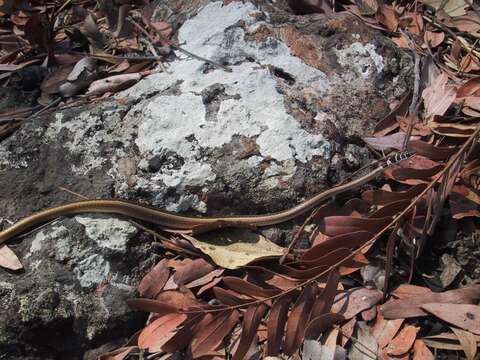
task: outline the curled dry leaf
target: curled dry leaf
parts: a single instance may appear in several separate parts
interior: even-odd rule
[[[196,279],[184,285],[188,288],[193,288],[203,286],[212,282],[215,278],[219,277],[223,274],[224,270],[225,269],[216,269],[203,276]]]
[[[107,92],[114,93],[127,88],[133,85],[139,81],[143,76],[139,73],[134,73],[132,74],[126,74],[116,75],[99,80],[93,81],[90,85],[86,94],[87,95],[101,95],[107,93]]]
[[[403,299],[406,298],[413,296],[428,294],[431,294],[432,292],[429,288],[408,284],[401,284],[400,286],[395,289],[391,294],[397,298]]]
[[[18,258],[14,252],[6,245],[2,245],[1,247],[0,245],[0,266],[7,269],[16,271],[24,268],[23,267],[23,266]]]
[[[437,10],[442,10],[450,16],[453,17],[461,16],[466,14],[466,10],[468,7],[468,3],[463,0],[449,0],[445,1],[439,0],[422,0],[421,2],[427,5],[431,6]]]
[[[183,286],[179,286],[179,290],[169,290],[160,292],[156,297],[158,301],[172,305],[178,309],[184,309],[198,304],[198,301],[191,291],[187,288]]]
[[[329,312],[334,302],[337,292],[337,288],[340,277],[338,271],[334,268],[329,274],[325,288],[321,290],[316,299],[313,306],[312,314],[312,318],[315,318],[328,312]]]
[[[441,147],[432,145],[420,140],[409,141],[407,145],[407,149],[412,152],[417,153],[415,154],[424,156],[433,161],[440,161],[447,160],[448,158],[456,153],[458,149],[455,147]]]
[[[457,101],[461,101],[463,98],[467,97],[476,96],[480,96],[480,77],[475,77],[470,79],[463,83],[460,87],[457,92]]]
[[[172,304],[164,303],[156,300],[146,299],[127,299],[126,302],[129,307],[133,309],[139,310],[156,313],[156,314],[161,315],[179,312],[179,309]]]
[[[176,330],[188,317],[184,314],[167,314],[156,319],[141,331],[138,340],[138,346],[143,349],[148,349],[149,352],[158,352],[162,350],[162,346],[174,335]]]
[[[444,41],[445,37],[445,33],[443,32],[438,32],[426,31],[424,34],[424,42],[428,44],[430,48],[434,48],[438,46]]]
[[[253,299],[249,297],[235,292],[231,290],[227,290],[220,287],[215,286],[211,289],[214,295],[217,300],[226,305],[233,306],[247,303],[252,301]]]

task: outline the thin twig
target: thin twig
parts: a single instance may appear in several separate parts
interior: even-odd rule
[[[419,96],[420,86],[421,72],[420,68],[421,60],[420,56],[415,47],[415,43],[411,35],[407,32],[400,30],[402,34],[408,41],[412,51],[414,55],[415,62],[414,71],[414,89],[412,97],[412,101],[409,108],[409,118],[408,126],[404,140],[402,146],[402,150],[406,150],[407,145],[413,130],[416,118],[417,118],[417,105],[419,102]]]
[[[89,198],[73,191],[63,187],[58,187],[58,189],[64,191],[80,198],[81,199],[86,200],[90,199]]]
[[[319,208],[317,207],[306,219],[294,235],[286,250],[282,256],[280,258],[278,263],[283,264],[290,253],[294,248],[307,224],[309,223],[318,212]]]
[[[161,39],[163,41],[171,47],[185,54],[198,60],[206,62],[216,67],[221,68],[226,71],[232,72],[232,69],[222,64],[216,62],[212,60],[207,59],[192,53],[173,43],[167,39],[154,27],[152,28],[157,34]],[[147,36],[153,43],[155,40],[140,24],[130,17],[127,19]]]
[[[372,359],[377,359],[377,353],[366,345],[364,344],[355,337],[354,336],[350,336],[343,331],[340,326],[336,325],[334,325],[334,329],[335,328],[347,339],[352,339],[352,343],[354,347],[356,344],[360,345],[362,347],[368,352],[371,354],[365,354],[362,350],[357,347],[363,354],[369,356],[373,355]]]
[[[40,109],[40,110],[25,118],[10,118],[0,119],[0,123],[6,123],[10,122],[19,121],[31,120],[39,116],[47,110],[61,102],[62,98],[63,97],[59,97],[54,100],[45,106]]]

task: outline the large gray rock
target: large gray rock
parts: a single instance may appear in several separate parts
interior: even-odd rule
[[[232,73],[177,52],[178,57],[166,66],[166,71],[151,75],[133,87],[103,102],[58,112],[46,120],[28,122],[0,144],[0,206],[4,219],[15,220],[34,211],[75,199],[72,195],[58,189],[63,187],[91,198],[125,198],[180,212],[193,212],[198,214],[259,213],[284,209],[332,184],[371,159],[358,138],[373,129],[375,122],[388,112],[388,104],[402,95],[410,79],[411,59],[399,52],[385,39],[349,14],[295,16],[267,5],[260,10],[249,2],[164,1],[160,13],[169,14],[168,6],[173,4],[179,15],[168,20],[179,25],[178,42],[190,52],[229,66]],[[148,252],[149,242],[129,223],[111,216],[91,215],[57,221],[11,246],[25,263],[25,272],[18,275],[0,271],[0,351],[13,358],[50,357],[77,358],[84,350],[132,333],[139,318],[125,307],[123,299],[134,295],[136,285],[144,270],[152,264],[155,256]]]

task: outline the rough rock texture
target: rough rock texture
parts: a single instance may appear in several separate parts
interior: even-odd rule
[[[144,323],[145,315],[129,309],[124,300],[134,296],[139,277],[157,260],[148,247],[148,241],[140,241],[137,229],[128,222],[109,217],[80,215],[70,219],[60,220],[32,235],[29,239],[12,246],[22,260],[26,271],[16,274],[1,271],[0,275],[0,355],[1,359],[17,359],[81,358],[85,349],[98,346],[105,342],[128,337]]]
[[[178,27],[177,40],[188,51],[231,67],[232,73],[181,54],[166,66],[166,71],[154,74],[110,100],[57,113],[46,120],[27,123],[0,144],[0,215],[7,220],[15,220],[36,210],[74,199],[72,195],[58,189],[63,187],[89,197],[122,197],[173,210],[200,214],[257,213],[284,209],[331,184],[371,160],[359,137],[370,132],[377,121],[388,112],[388,104],[403,94],[410,80],[411,60],[385,39],[349,14],[295,16],[265,3],[260,8],[248,2],[232,1],[172,1],[163,1],[156,13]],[[24,359],[26,353],[75,358],[83,351],[115,337],[128,335],[135,326],[134,315],[125,308],[121,299],[132,295],[142,269],[149,266],[148,244],[140,241],[136,229],[124,221],[92,215],[55,222],[12,246],[25,263],[26,271],[19,275],[0,272],[0,302],[5,312],[0,312],[0,350]]]

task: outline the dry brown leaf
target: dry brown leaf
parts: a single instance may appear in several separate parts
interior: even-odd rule
[[[454,332],[463,348],[464,351],[467,358],[467,360],[472,360],[474,359],[477,352],[477,343],[475,335],[467,331],[463,330],[453,327],[451,327],[452,331]]]
[[[390,149],[402,150],[405,139],[406,133],[402,132],[397,132],[390,135],[381,136],[373,137],[362,137],[362,140],[366,142],[370,146],[374,149],[384,151]],[[419,139],[419,137],[414,136],[409,139]]]
[[[424,35],[424,40],[428,45],[429,43],[430,48],[434,48],[438,46],[444,41],[445,37],[445,33],[443,32],[438,32],[426,31]]]
[[[184,314],[167,314],[156,319],[141,331],[138,340],[138,346],[143,349],[148,349],[149,352],[158,352],[162,350],[162,346],[175,334],[177,328],[186,320],[187,316]]]
[[[428,119],[435,115],[444,115],[445,113],[456,98],[456,91],[453,86],[447,85],[448,81],[448,75],[445,73],[441,73],[433,82],[431,86],[428,87],[423,91],[422,96],[424,100],[426,110],[425,111],[425,118]]]
[[[161,291],[168,279],[170,274],[170,271],[166,265],[166,261],[162,260],[148,273],[143,277],[138,286],[138,289],[140,296],[150,298],[155,298],[157,294]]]
[[[251,305],[244,314],[243,319],[243,323],[242,330],[238,346],[232,357],[232,360],[243,360],[245,356],[250,348],[255,338],[257,330],[261,320],[267,309],[267,306],[263,304],[257,305]]]
[[[459,30],[464,32],[473,33],[471,34],[480,32],[480,22],[476,16],[475,15],[471,16],[467,15],[468,16],[462,16],[456,17],[452,19],[453,25]]]
[[[476,305],[466,304],[442,303],[429,303],[420,305],[422,309],[449,323],[471,332],[480,336],[480,306]]]
[[[413,296],[409,296],[398,300],[391,300],[383,305],[382,304],[381,311],[385,318],[392,319],[420,316],[425,316],[428,314],[420,308],[424,304],[434,302],[451,304],[449,305],[474,303],[480,299],[480,285],[474,285],[440,293],[426,293]]]
[[[382,349],[387,346],[397,333],[404,321],[404,319],[388,320],[384,318],[380,311],[378,313],[377,318],[372,330],[372,334],[376,339],[378,343],[379,348]]]
[[[267,343],[266,354],[270,356],[277,356],[280,352],[280,347],[283,336],[288,314],[288,309],[291,299],[292,298],[287,294],[280,297],[276,300],[271,308],[270,313],[267,320],[267,328],[268,338]]]
[[[382,24],[390,31],[394,32],[397,30],[399,22],[397,13],[396,12],[394,7],[390,5],[382,5],[378,10],[376,16],[377,20]]]
[[[7,269],[16,271],[24,268],[23,267],[23,266],[18,258],[14,252],[6,245],[1,245],[0,248],[0,266]]]
[[[339,293],[335,298],[335,301],[332,307],[332,312],[342,314],[347,320],[353,317],[362,311],[366,310],[380,302],[382,298],[382,292],[376,289],[370,289],[362,287],[363,288],[358,288]]]
[[[413,360],[434,360],[434,356],[424,343],[424,341],[419,339],[415,341],[413,348]]]
[[[230,334],[234,326],[238,323],[239,317],[238,311],[234,310],[215,314],[216,315],[207,314],[201,322],[196,327],[193,332],[195,334],[190,345],[190,350],[194,359],[210,354],[216,350],[222,342],[224,338]]]
[[[474,77],[465,82],[458,90],[457,93],[457,100],[460,100],[466,97],[473,96],[480,96],[480,77]]]
[[[389,355],[398,356],[407,353],[413,345],[419,328],[409,325],[408,325],[403,328],[395,338],[390,342],[386,348]]]
[[[313,284],[304,288],[301,293],[291,311],[287,321],[283,352],[287,355],[292,355],[302,343],[305,335],[307,321],[310,317],[311,312],[317,289]]]

